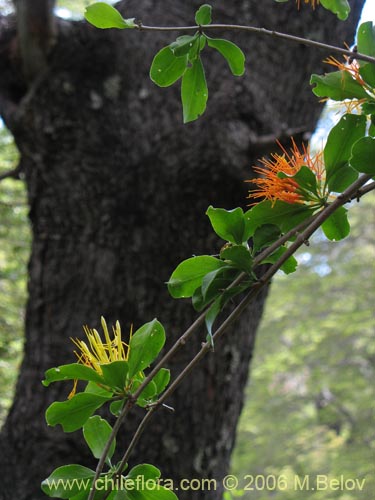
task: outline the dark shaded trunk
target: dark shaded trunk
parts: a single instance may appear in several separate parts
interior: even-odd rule
[[[14,403],[1,435],[1,456],[0,499],[37,500],[44,498],[38,485],[55,467],[69,462],[93,465],[78,433],[66,435],[56,428],[46,428],[43,414],[49,402],[66,399],[71,384],[56,384],[45,390],[40,383],[45,369],[74,360],[69,336],[81,336],[82,325],[98,326],[100,314],[110,323],[119,319],[125,332],[133,322],[136,327],[156,316],[165,325],[170,345],[195,316],[190,304],[171,300],[164,284],[178,262],[194,254],[218,252],[221,243],[212,235],[205,212],[208,204],[229,208],[246,204],[246,186],[242,181],[251,176],[251,168],[264,146],[258,138],[270,135],[277,138],[288,130],[312,132],[320,109],[307,83],[310,72],[321,71],[323,54],[307,48],[249,35],[229,35],[245,50],[249,64],[244,79],[232,78],[224,63],[214,53],[205,58],[210,95],[208,111],[198,122],[182,126],[178,88],[158,89],[148,80],[148,71],[154,52],[172,39],[159,34],[97,30],[82,22],[59,21],[57,42],[48,58],[47,67],[31,85],[20,81],[21,65],[10,19],[1,20],[0,109],[17,142],[28,189],[33,236],[26,327],[25,353]],[[256,331],[265,296],[261,296],[169,402],[176,410],[174,414],[161,410],[131,456],[131,465],[147,461],[161,468],[163,476],[176,479],[200,477],[222,479],[227,471]],[[241,6],[223,6],[213,1],[215,19],[287,30],[332,43],[351,42],[361,2],[357,0],[351,24],[340,23],[323,10],[297,12],[294,7],[270,2],[241,2]],[[137,17],[147,24],[187,24],[199,2],[127,0],[125,17]],[[199,348],[205,336],[203,329],[176,357],[170,368],[176,375]],[[180,499],[221,499],[220,487],[216,492],[181,492]],[[136,412],[123,433],[126,442],[142,412]]]

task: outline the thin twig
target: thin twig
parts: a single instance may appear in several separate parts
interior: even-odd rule
[[[375,63],[375,57],[353,51],[328,44],[280,32],[259,27],[229,24],[215,24],[199,26],[180,26],[182,27],[172,26],[165,27],[157,26],[147,26],[139,22],[136,27],[140,31],[154,31],[169,32],[176,31],[188,33],[199,31],[203,33],[206,32],[227,30],[234,31],[243,31],[255,33],[266,36],[270,36],[274,38],[284,39],[293,42],[317,48],[328,52],[332,52],[347,56],[354,59],[358,59],[373,63]]]
[[[16,168],[12,169],[1,174],[0,175],[0,181],[1,181],[8,178],[12,178],[17,180],[21,178],[20,177],[21,168],[19,164]]]

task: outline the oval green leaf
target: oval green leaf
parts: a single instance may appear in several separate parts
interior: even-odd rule
[[[375,138],[371,137],[363,137],[355,143],[352,149],[352,156],[350,160],[350,165],[355,168],[358,172],[365,173],[371,175],[375,175]]]
[[[130,347],[128,363],[129,369],[129,378],[131,379],[134,375],[148,367],[155,359],[164,345],[165,341],[165,332],[163,327],[160,322],[155,319],[145,324],[137,330],[130,341]]]
[[[202,7],[201,5],[195,15],[195,20],[198,25],[207,25],[211,23],[212,19],[211,15],[212,13],[212,9],[211,5],[207,4],[203,4]]]
[[[310,81],[310,84],[317,84],[312,90],[314,94],[320,97],[328,97],[339,102],[346,99],[367,99],[370,97],[360,84],[346,71],[336,71],[323,75],[312,74]]]
[[[136,27],[134,22],[134,18],[125,20],[121,15],[115,8],[108,4],[103,2],[97,2],[87,7],[84,14],[85,19],[91,24],[98,28],[104,29],[113,28],[121,29],[132,28]]]
[[[364,136],[366,128],[366,117],[362,115],[345,114],[340,120],[330,131],[324,151],[324,159],[327,176],[328,186],[333,191],[330,184],[330,180],[334,174],[336,174],[338,170],[347,165],[351,156],[352,145],[359,139]]]
[[[168,87],[177,81],[185,73],[188,58],[187,54],[178,58],[173,52],[169,46],[167,46],[160,50],[154,57],[150,70],[150,78],[155,84],[161,87]]]
[[[371,20],[361,24],[358,29],[357,36],[357,42],[358,52],[374,57],[375,57],[375,28]]]
[[[201,286],[204,276],[210,272],[225,266],[223,262],[216,258],[208,255],[193,257],[184,261],[179,264],[172,274],[168,282],[168,290],[172,297],[177,298],[184,298],[191,297],[197,288]]]
[[[328,10],[337,15],[338,19],[342,20],[346,20],[350,12],[350,6],[347,0],[320,0],[321,5]]]
[[[98,415],[96,415],[89,418],[86,422],[83,427],[83,432],[84,438],[90,449],[92,453],[95,458],[100,459],[107,442],[112,432],[112,428],[109,423]],[[108,464],[113,454],[116,446],[116,442],[114,438],[108,453],[106,461]]]
[[[322,225],[322,229],[325,235],[329,240],[334,241],[338,241],[344,238],[349,235],[350,231],[350,226],[347,217],[347,210],[343,207],[339,207]]]
[[[242,76],[245,71],[245,56],[241,49],[235,44],[227,40],[223,39],[214,39],[207,37],[207,42],[209,46],[215,49],[225,58],[229,65],[231,71],[233,75],[238,76]]]
[[[95,471],[83,466],[75,464],[65,465],[54,470],[50,476],[41,483],[41,488],[43,492],[49,496],[54,498],[69,499],[80,493],[89,491],[95,474]]]
[[[181,97],[183,108],[183,118],[184,124],[195,120],[205,112],[208,95],[208,90],[203,66],[199,55],[192,63],[191,67],[188,67],[182,77],[181,93]]]
[[[216,234],[226,241],[236,244],[240,244],[248,240],[247,230],[245,230],[247,225],[242,208],[239,207],[231,210],[227,210],[220,208],[215,208],[210,205],[206,212],[210,220],[212,226]]]
[[[60,424],[65,432],[72,432],[81,428],[92,414],[106,402],[111,398],[105,397],[90,393],[78,393],[69,400],[62,402],[53,402],[48,408],[46,412],[46,420],[48,425],[53,426]]]
[[[53,382],[67,380],[79,380],[92,381],[98,383],[103,383],[103,377],[98,374],[95,370],[85,365],[77,363],[71,363],[73,364],[62,365],[58,367],[49,369],[45,373],[45,378],[42,382],[43,385],[46,386]]]

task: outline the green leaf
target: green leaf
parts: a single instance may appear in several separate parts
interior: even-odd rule
[[[155,319],[145,324],[135,332],[130,341],[130,350],[128,362],[129,368],[129,377],[131,378],[140,371],[142,371],[150,365],[155,359],[164,345],[165,341],[165,332],[163,327],[160,322]]]
[[[194,293],[192,297],[192,303],[195,310],[200,311],[206,307],[206,306],[226,289],[233,281],[238,274],[237,270],[226,265],[225,267],[207,274],[204,278],[201,286]],[[204,289],[204,296],[203,292],[202,288]]]
[[[110,404],[110,411],[114,416],[118,417],[120,414],[124,406],[125,402],[124,398],[123,400],[115,401]]]
[[[281,236],[280,230],[278,226],[273,224],[266,224],[256,229],[253,238],[253,248],[255,252],[258,252],[269,245],[277,240]]]
[[[85,440],[89,447],[92,453],[95,458],[99,459],[101,456],[112,431],[112,428],[108,422],[104,419],[97,415],[96,415],[89,418],[86,422],[83,427],[83,433]],[[112,457],[116,447],[116,440],[114,439],[108,452],[106,462],[110,463],[111,456]]]
[[[367,99],[370,97],[360,84],[346,71],[335,71],[322,76],[321,75],[313,74],[310,80],[310,84],[317,84],[312,90],[314,94],[320,97],[328,97],[339,102],[346,99]]]
[[[351,151],[353,144],[365,134],[366,126],[366,117],[362,115],[345,114],[340,120],[330,131],[324,151],[324,159],[327,176],[327,180],[330,190],[332,190],[330,182],[331,177],[347,164],[351,155]]]
[[[152,381],[147,384],[147,385],[143,390],[139,396],[137,400],[137,405],[144,408],[145,407],[149,404],[155,400],[156,400],[157,390],[156,384]],[[143,381],[144,380],[140,379],[134,382],[132,389],[132,393],[134,393],[139,387],[142,383]]]
[[[115,28],[119,29],[134,28],[137,26],[134,22],[134,18],[130,19],[124,19],[119,12],[115,8],[108,4],[103,2],[97,2],[87,7],[84,14],[85,19],[90,23],[96,27],[102,29]]]
[[[188,67],[183,75],[181,89],[181,96],[183,108],[183,116],[184,124],[195,120],[205,112],[208,95],[208,90],[203,66],[199,55],[192,63],[191,67]]]
[[[289,274],[295,272],[298,265],[298,263],[296,259],[292,256],[291,256],[284,262],[280,268],[285,274]],[[268,263],[272,264],[276,263],[279,259],[287,250],[287,249],[284,245],[277,250],[270,256],[263,260],[262,263]]]
[[[227,210],[210,206],[206,212],[210,220],[212,226],[216,234],[224,240],[236,244],[240,244],[248,240],[250,236],[248,229],[248,225],[242,209],[238,207],[232,210]]]
[[[46,420],[48,425],[53,426],[60,424],[63,428],[64,432],[72,432],[81,428],[92,414],[106,402],[111,398],[109,398],[90,393],[78,393],[69,400],[62,402],[53,402],[48,408],[46,412]]]
[[[103,377],[98,374],[95,370],[85,365],[77,363],[71,363],[73,364],[62,365],[56,368],[51,368],[45,372],[45,378],[42,382],[43,385],[46,386],[53,382],[67,380],[81,380],[92,381],[98,383],[103,383]]]
[[[215,39],[207,37],[207,42],[210,47],[215,49],[225,58],[229,65],[231,71],[233,75],[238,76],[242,76],[245,71],[245,56],[241,49],[235,44],[227,40],[223,39]]]
[[[255,230],[259,227],[265,224],[274,224],[280,227],[281,231],[285,232],[291,229],[312,215],[312,209],[305,205],[299,204],[292,204],[277,200],[273,205],[271,201],[267,200],[258,203],[247,212],[245,213],[245,217],[248,221],[250,234],[254,234]]]
[[[349,235],[350,231],[350,226],[347,217],[347,210],[343,207],[339,207],[322,225],[322,229],[325,235],[329,240],[333,241],[337,241],[342,239]]]
[[[168,288],[169,292],[173,298],[182,298],[191,297],[197,288],[201,286],[204,276],[210,272],[225,266],[223,262],[216,258],[206,255],[190,258],[180,263],[172,274],[168,282]]]
[[[121,361],[116,361],[106,364],[102,364],[101,367],[105,384],[112,388],[114,390],[123,391],[126,385],[126,380],[128,372],[128,362],[123,360]]]
[[[330,191],[339,193],[342,192],[350,186],[358,177],[358,172],[351,167],[346,165],[338,170],[330,177],[329,183]]]
[[[211,272],[206,274],[202,282],[201,291],[202,289],[202,296],[206,303],[210,301],[228,285],[230,284],[230,282],[225,275],[223,278],[223,275],[231,268],[228,266],[224,266]]]
[[[90,393],[110,398],[113,396],[113,391],[108,391],[105,387],[101,386],[94,382],[89,381],[84,390],[84,392],[89,393]]]
[[[291,178],[297,181],[298,185],[302,188],[317,195],[317,180],[316,176],[310,168],[305,165],[303,165],[297,173],[293,176]]]
[[[357,44],[358,52],[374,57],[375,57],[375,28],[371,20],[361,24],[358,29],[357,36]]]
[[[240,270],[250,274],[252,273],[252,263],[253,265],[252,257],[249,250],[242,245],[232,245],[223,249],[220,253],[220,258],[224,260],[229,262],[231,265]]]
[[[156,386],[157,393],[158,395],[162,392],[163,392],[169,383],[170,379],[170,370],[163,368],[154,376],[152,380]]]
[[[211,344],[212,348],[214,345],[212,333],[212,327],[215,320],[222,309],[223,305],[222,304],[222,298],[218,297],[213,303],[210,307],[205,316],[205,324],[207,329],[208,335],[208,339],[207,339]]]
[[[367,63],[360,67],[359,72],[360,75],[363,79],[370,87],[374,89],[375,87],[375,64],[369,63]]]
[[[346,20],[350,12],[350,8],[349,4],[347,0],[320,0],[321,5],[328,10],[337,15],[338,19],[342,20]]]
[[[124,479],[124,484],[126,484],[127,490],[125,496],[115,497],[110,500],[178,500],[175,494],[170,490],[162,486],[158,482],[160,475],[160,471],[154,466],[147,464],[142,464],[133,468]]]
[[[155,84],[161,87],[168,87],[177,81],[185,72],[188,59],[187,55],[179,57],[176,57],[170,47],[168,46],[160,50],[154,57],[150,70],[150,78]]]
[[[195,15],[195,22],[199,25],[206,25],[210,24],[212,20],[211,16],[212,12],[212,8],[211,5],[207,4],[203,4],[202,7],[201,5]]]
[[[352,149],[352,156],[350,160],[350,165],[355,168],[358,172],[365,173],[371,175],[375,175],[375,138],[369,137],[363,137],[355,143]]]
[[[177,38],[175,42],[171,43],[169,46],[173,53],[177,57],[187,55],[192,48],[194,44],[199,38],[199,33],[192,36],[188,35],[183,35]]]
[[[89,493],[93,478],[95,475],[95,471],[83,466],[74,464],[63,466],[54,470],[50,476],[41,483],[41,488],[44,493],[51,497],[55,498],[68,499],[84,491]]]

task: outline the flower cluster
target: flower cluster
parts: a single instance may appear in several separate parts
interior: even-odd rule
[[[122,341],[120,324],[117,320],[113,331],[113,338],[111,339],[105,319],[101,316],[101,323],[105,338],[104,343],[96,329],[91,329],[87,326],[83,327],[85,333],[88,341],[88,345],[84,341],[77,339],[71,339],[78,348],[80,352],[74,351],[79,363],[81,363],[95,370],[101,376],[102,372],[101,366],[115,361],[128,361],[130,349],[130,345]],[[75,381],[73,389],[69,395],[69,400],[73,397],[76,391],[77,381]],[[130,340],[132,336],[132,329],[130,332]]]
[[[278,200],[293,204],[297,203],[304,204],[321,203],[326,198],[325,175],[325,171],[322,152],[312,156],[309,149],[303,145],[301,152],[292,138],[292,147],[290,153],[278,142],[283,154],[275,153],[271,154],[271,159],[262,158],[260,161],[263,165],[254,167],[254,171],[261,175],[259,178],[252,179],[248,181],[256,185],[257,189],[250,191],[249,198],[261,198],[272,201],[273,205]],[[314,174],[316,181],[316,189],[312,190],[307,189],[294,177],[300,170],[304,165]]]

